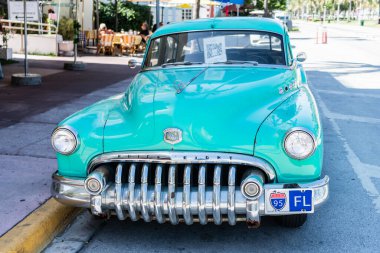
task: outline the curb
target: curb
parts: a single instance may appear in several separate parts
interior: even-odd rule
[[[14,253],[15,252],[40,252],[54,239],[55,235],[62,231],[76,216],[82,210],[79,208],[65,206],[61,204],[54,199],[51,198],[30,214],[0,238],[0,252]]]

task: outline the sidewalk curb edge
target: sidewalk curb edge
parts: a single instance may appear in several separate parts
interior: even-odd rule
[[[51,198],[42,205],[31,213],[15,226],[0,238],[0,251],[9,253],[18,252],[41,252],[54,238],[61,231],[80,213],[81,209],[62,205],[54,199]]]

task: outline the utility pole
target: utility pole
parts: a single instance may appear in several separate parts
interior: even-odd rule
[[[24,51],[25,55],[24,64],[24,76],[26,77],[28,73],[28,67],[27,50],[27,13],[26,8],[27,10],[26,4],[26,0],[24,0],[23,4],[24,10]]]
[[[158,0],[156,0],[156,25],[157,29],[159,28],[160,18],[160,1]]]

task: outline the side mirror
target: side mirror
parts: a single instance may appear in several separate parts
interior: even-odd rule
[[[306,59],[307,58],[306,54],[307,53],[301,52],[297,54],[296,59],[298,62],[304,62]]]
[[[136,68],[137,64],[137,61],[134,59],[130,59],[128,62],[128,66],[131,70],[132,69]]]

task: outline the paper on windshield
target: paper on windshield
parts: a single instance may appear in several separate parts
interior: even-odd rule
[[[221,36],[217,37],[212,37],[203,39],[204,53],[204,55],[205,63],[209,63],[222,62],[227,61],[226,51],[225,42],[225,37]]]

